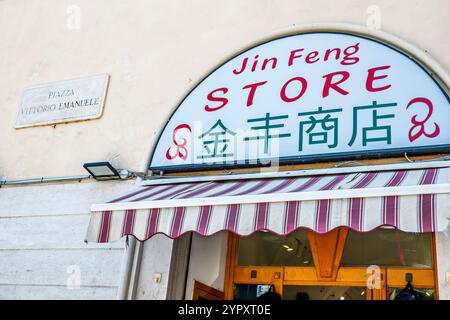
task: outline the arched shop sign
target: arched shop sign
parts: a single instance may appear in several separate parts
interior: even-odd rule
[[[207,76],[184,98],[171,117],[160,136],[151,158],[150,169],[167,171],[215,169],[230,167],[309,162],[329,160],[395,156],[444,152],[450,150],[450,108],[448,95],[420,65],[402,52],[375,40],[345,33],[315,32],[282,37],[260,44],[237,55],[220,66]]]

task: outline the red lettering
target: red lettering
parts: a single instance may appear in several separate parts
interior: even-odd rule
[[[253,104],[253,99],[257,88],[260,86],[261,86],[268,82],[267,81],[263,81],[261,82],[255,83],[244,86],[243,89],[250,89],[247,99],[247,103],[246,106],[249,107]]]
[[[313,63],[318,61],[320,59],[315,57],[317,57],[319,53],[317,51],[313,51],[311,52],[307,55],[305,59],[306,63]],[[314,60],[312,59],[317,58]]]
[[[263,62],[261,70],[263,71],[265,70],[268,63],[271,62],[272,64],[272,69],[275,69],[277,65],[277,58],[275,57],[273,57],[269,59],[265,59]]]
[[[348,79],[350,75],[349,72],[343,71],[332,72],[322,77],[325,78],[325,81],[323,89],[322,97],[328,97],[330,88],[343,95],[347,95],[349,92],[343,89],[338,85],[340,84]],[[341,76],[341,79],[340,79],[335,82],[333,82],[333,78],[336,76]]]
[[[233,74],[237,75],[242,73],[245,69],[248,61],[248,57],[247,57],[243,60],[242,65],[239,71],[236,69],[232,70]]]
[[[186,129],[190,131],[188,132],[192,132],[192,130],[190,126],[186,124],[181,124],[176,127],[172,133],[172,140],[174,144],[175,150],[175,152],[172,156],[171,151],[172,147],[169,147],[166,152],[166,157],[168,160],[172,160],[177,157],[182,158],[180,159],[186,160],[188,156],[188,151],[186,147],[187,142],[187,138],[182,138],[179,142],[176,137],[179,130]]]
[[[335,52],[335,60],[338,60],[339,59],[341,50],[339,48],[335,48],[333,49],[327,49],[324,56],[324,61],[328,61],[329,57],[332,52]]]
[[[375,73],[380,70],[383,70],[388,69],[392,66],[382,66],[378,67],[372,68],[368,70],[368,74],[366,82],[366,90],[370,92],[374,92],[381,91],[385,90],[391,87],[391,84],[380,87],[375,88],[372,83],[376,80],[383,79],[389,77],[386,74],[378,76],[375,76]]]
[[[289,59],[288,66],[291,66],[293,64],[293,60],[297,58],[299,58],[303,55],[300,55],[302,54],[296,55],[295,54],[304,50],[303,47],[302,49],[298,49],[294,50],[291,51]]]
[[[220,102],[222,103],[218,106],[214,107],[210,107],[209,105],[205,105],[204,109],[208,112],[216,111],[224,107],[228,103],[228,99],[224,97],[217,97],[213,95],[217,92],[221,92],[224,94],[225,94],[229,91],[228,90],[227,88],[219,88],[212,91],[207,95],[207,99],[212,102]]]
[[[434,138],[440,134],[440,128],[438,124],[434,121],[434,131],[430,133],[426,132],[425,127],[426,123],[433,114],[433,106],[432,102],[428,99],[423,97],[418,97],[411,100],[408,104],[406,108],[407,109],[412,105],[418,103],[423,103],[428,109],[427,116],[422,120],[417,120],[417,114],[412,117],[411,122],[413,126],[410,129],[408,135],[410,141],[412,142],[419,138],[419,137],[423,135],[429,138]]]
[[[297,100],[302,97],[305,92],[307,88],[307,82],[304,78],[300,77],[294,77],[286,82],[283,86],[280,92],[280,96],[283,101],[288,102],[292,102]],[[289,84],[294,81],[299,81],[301,84],[301,89],[299,93],[299,94],[294,97],[291,98],[286,95],[286,90]]]
[[[255,59],[255,60],[252,67],[251,71],[254,72],[256,69],[258,62],[259,55],[256,55],[254,59]]]

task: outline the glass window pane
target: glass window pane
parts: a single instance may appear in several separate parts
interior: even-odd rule
[[[366,300],[366,287],[336,286],[284,286],[283,291],[283,299],[286,300]]]
[[[366,287],[337,286],[293,286],[289,285],[283,287],[283,300],[366,300]],[[271,285],[249,284],[236,284],[234,292],[234,300],[254,300],[268,289]]]
[[[435,289],[425,289],[419,288],[421,289],[415,288],[414,287],[414,291],[418,292],[421,297],[421,300],[434,300]],[[388,288],[388,292],[387,299],[390,300],[395,300],[395,298],[402,289],[403,288]]]
[[[258,232],[248,237],[239,239],[238,258],[238,266],[313,266],[313,261],[310,249],[306,230],[299,229],[287,236],[279,236],[269,232]]]
[[[370,232],[364,233],[360,233],[350,230],[349,233],[341,262],[341,266],[367,266],[371,265],[388,266],[402,266],[426,268],[432,268],[433,264],[432,255],[432,233],[408,233],[385,228],[379,228]]]
[[[234,288],[234,300],[254,300],[261,295],[266,292],[270,289],[270,285],[264,284],[236,284]]]

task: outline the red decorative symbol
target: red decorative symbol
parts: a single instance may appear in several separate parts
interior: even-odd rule
[[[176,127],[172,133],[172,140],[176,149],[175,153],[172,156],[171,151],[172,147],[168,148],[166,152],[166,157],[169,161],[177,157],[182,158],[180,159],[186,160],[188,155],[188,152],[186,147],[187,141],[187,139],[183,138],[180,139],[182,140],[177,140],[176,136],[177,136],[178,131],[183,129],[187,129],[191,132],[192,132],[191,128],[189,125],[185,124],[181,124]]]
[[[435,130],[431,133],[427,133],[425,130],[425,124],[429,119],[433,113],[433,106],[432,102],[428,99],[423,97],[418,97],[411,100],[408,104],[406,108],[407,109],[412,105],[416,103],[422,103],[426,105],[428,109],[428,113],[425,119],[421,120],[417,120],[417,114],[412,117],[411,122],[414,125],[410,129],[408,135],[411,142],[415,141],[417,139],[421,136],[424,135],[429,138],[433,138],[439,135],[440,131],[438,124],[434,121]]]

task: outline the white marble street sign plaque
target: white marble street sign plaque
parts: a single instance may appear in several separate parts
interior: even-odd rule
[[[25,89],[16,117],[15,128],[20,128],[41,125],[45,125],[100,118],[102,114],[109,77],[107,74],[98,75],[34,86]]]

